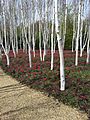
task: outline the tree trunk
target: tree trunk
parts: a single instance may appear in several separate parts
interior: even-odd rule
[[[57,9],[58,11],[57,7],[58,3],[57,5],[57,0],[55,0],[55,24],[57,37],[58,45],[59,52],[60,60],[60,81],[61,85],[60,83],[60,89],[61,91],[65,90],[65,81],[64,68],[64,61],[63,48],[63,42],[61,38],[60,39],[59,31],[58,18],[58,13]]]
[[[79,6],[78,19],[78,26],[77,31],[76,44],[76,55],[75,64],[77,67],[78,63],[78,53],[79,41],[80,28],[80,23],[81,13],[82,1],[83,0],[79,0]]]
[[[53,10],[52,17],[52,27],[51,40],[51,70],[53,70],[53,63],[54,55],[53,57],[54,51],[54,47],[53,49],[54,45],[53,41],[54,35],[53,36],[54,30],[54,0],[53,3],[53,8],[52,12]]]
[[[88,37],[87,50],[87,65],[90,61],[89,62],[90,59],[90,25],[89,28],[88,33]]]

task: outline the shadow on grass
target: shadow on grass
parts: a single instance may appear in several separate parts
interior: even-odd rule
[[[8,111],[1,114],[0,113],[0,117],[11,114],[18,112],[20,112],[22,109],[24,111],[26,109],[30,109],[30,107],[28,106],[23,107],[18,109]]]
[[[21,85],[20,83],[18,84],[10,85],[2,87],[0,87],[0,93],[9,92],[11,92],[19,90],[23,90],[25,86],[26,85]]]

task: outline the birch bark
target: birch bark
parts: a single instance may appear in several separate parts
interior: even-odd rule
[[[58,45],[59,54],[60,60],[60,81],[61,85],[60,83],[60,89],[61,91],[65,90],[65,81],[64,68],[64,62],[63,49],[63,42],[61,38],[60,39],[59,30],[58,17],[58,10],[57,12],[58,8],[57,6],[58,4],[57,0],[54,0],[55,4],[55,24],[57,37]]]
[[[54,55],[53,57],[54,53],[54,47],[53,49],[54,45],[53,40],[54,36],[53,32],[54,34],[54,0],[53,2],[53,7],[52,12],[53,10],[52,15],[52,27],[51,40],[51,70],[53,70],[53,61],[54,57],[53,59]]]
[[[87,65],[90,61],[90,25],[89,28],[88,33],[88,37],[87,50]]]
[[[77,30],[76,43],[76,53],[75,64],[77,67],[78,63],[78,52],[79,44],[79,40],[80,28],[80,23],[81,13],[82,1],[83,0],[79,0],[79,5],[78,18],[78,26]]]

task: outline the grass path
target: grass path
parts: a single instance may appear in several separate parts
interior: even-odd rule
[[[59,103],[52,98],[47,96],[42,93],[27,87],[28,86],[22,85],[14,79],[4,73],[0,67],[0,120],[87,120],[87,115],[78,111],[77,109],[74,109],[61,103]]]

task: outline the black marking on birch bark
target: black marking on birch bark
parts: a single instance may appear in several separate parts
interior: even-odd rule
[[[0,42],[0,49],[2,49],[2,44]]]
[[[63,41],[61,37],[59,41],[61,43],[61,47],[63,45]]]

